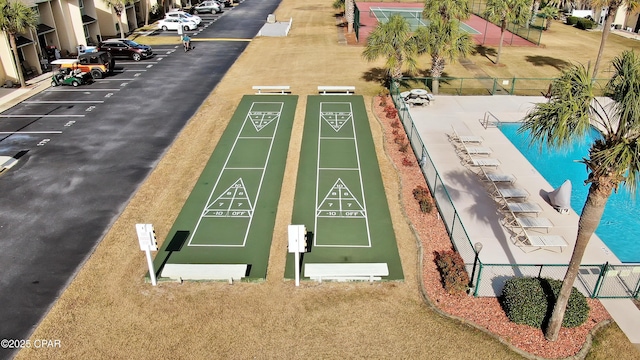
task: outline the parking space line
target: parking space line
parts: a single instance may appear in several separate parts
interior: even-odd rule
[[[72,92],[83,92],[102,91],[120,91],[120,89],[119,88],[111,89],[99,89],[91,88],[90,90],[86,89],[51,89],[51,88],[44,91],[51,92],[67,92],[65,91]]]
[[[66,101],[53,101],[49,100],[45,101],[44,100],[40,101],[24,101],[21,103],[30,104],[58,104],[63,103],[63,104],[84,103],[104,103],[104,101],[102,100],[80,100],[70,101],[72,100]]]
[[[136,79],[134,78],[115,78],[111,79],[101,79],[95,80],[96,82],[113,81],[131,81]]]
[[[200,38],[196,39],[192,39],[192,41],[198,42],[205,41],[235,41],[246,42],[250,42],[254,39],[233,38]]]
[[[7,134],[60,134],[63,132],[61,131],[20,131],[6,132],[0,131],[0,134],[4,135]]]
[[[148,61],[138,62],[132,61],[130,62],[118,62],[118,64],[135,65],[156,64],[158,63],[155,61]]]
[[[31,115],[17,114],[0,114],[0,118],[36,118],[48,117],[52,118],[67,117],[83,117],[86,115],[71,115],[49,114],[35,114]]]

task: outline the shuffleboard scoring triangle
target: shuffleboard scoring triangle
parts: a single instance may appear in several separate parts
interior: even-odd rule
[[[319,205],[316,211],[316,217],[336,217],[359,218],[366,217],[366,211],[354,195],[344,183],[340,177],[337,180]]]
[[[204,217],[253,217],[253,207],[248,195],[242,178],[238,178],[234,183],[218,196],[215,200],[208,204],[203,213]]]
[[[321,112],[321,118],[325,121],[337,132],[352,118],[352,112]]]
[[[275,120],[280,116],[280,112],[274,111],[250,111],[248,116],[255,128],[258,132]]]

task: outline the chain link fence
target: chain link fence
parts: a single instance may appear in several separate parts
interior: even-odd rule
[[[490,264],[482,263],[478,257],[472,241],[459,217],[452,200],[414,124],[407,105],[401,97],[399,86],[392,82],[390,93],[417,159],[419,159],[420,168],[433,197],[437,209],[445,225],[453,247],[462,257],[473,284],[473,295],[491,297],[501,294],[505,282],[510,278],[518,276],[544,277],[562,280],[568,268],[568,264]],[[597,298],[640,298],[640,264],[631,264],[613,265],[606,263],[591,265],[581,265],[578,277],[574,285],[579,290],[586,296]]]
[[[505,78],[479,77],[469,78],[447,77],[440,77],[438,80],[438,93],[450,95],[508,95],[531,96],[545,96],[549,91],[549,86],[555,78],[519,78],[515,77]],[[400,81],[400,87],[409,89],[414,87],[418,84],[427,88],[432,89],[434,77],[403,77]],[[595,84],[594,88],[597,96],[603,96],[606,83],[610,80],[607,78],[594,79]]]

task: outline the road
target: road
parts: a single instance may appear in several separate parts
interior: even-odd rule
[[[93,84],[76,88],[70,86],[51,88],[0,114],[0,155],[22,155],[18,164],[0,177],[0,339],[27,339],[120,214],[137,189],[160,160],[179,132],[247,46],[248,41],[209,41],[196,43],[197,49],[186,53],[178,46],[154,46],[155,57],[139,62],[117,60],[115,74]],[[192,38],[226,38],[251,39],[257,34],[269,14],[277,8],[280,0],[246,0],[220,17],[203,15],[202,30],[191,34]],[[12,358],[17,349],[0,349],[0,358]]]

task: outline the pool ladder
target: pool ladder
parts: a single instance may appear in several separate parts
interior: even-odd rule
[[[497,127],[501,122],[496,116],[491,113],[492,112],[486,111],[482,119],[480,121],[483,127],[486,129],[489,127]]]

